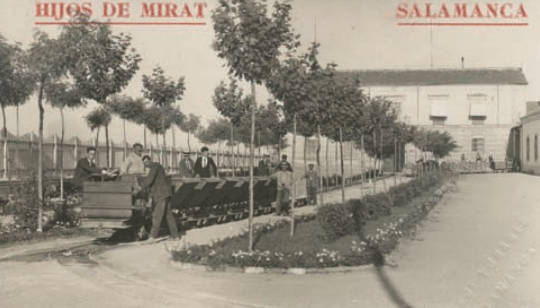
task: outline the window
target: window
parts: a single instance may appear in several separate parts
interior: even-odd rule
[[[527,136],[526,141],[526,161],[530,161],[530,140],[529,136]]]
[[[472,94],[468,95],[469,107],[469,118],[472,122],[471,125],[483,125],[487,117],[487,96],[483,94]]]
[[[437,125],[440,126],[446,125],[445,124],[446,117],[441,117],[431,116],[430,118],[432,121],[432,125],[437,126]]]
[[[474,125],[483,125],[486,119],[486,117],[484,116],[470,116],[471,124]]]
[[[447,118],[447,114],[448,96],[446,95],[429,95],[430,107],[430,118],[432,122],[432,125],[440,126],[444,125]]]
[[[430,106],[430,116],[433,117],[447,117],[447,112],[448,98],[450,98],[446,95],[431,95],[429,96]]]
[[[534,135],[534,160],[537,161],[538,159],[538,135]]]
[[[477,138],[472,138],[471,146],[472,152],[479,152],[483,153],[484,151],[484,138],[480,137],[475,137]]]

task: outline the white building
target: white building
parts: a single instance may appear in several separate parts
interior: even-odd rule
[[[540,130],[540,102],[527,102],[527,114],[522,118],[522,122],[521,147],[522,145],[521,153],[522,171],[529,173],[540,174],[539,144]]]
[[[484,157],[492,154],[496,161],[504,161],[511,127],[517,125],[525,113],[527,81],[521,69],[484,69],[441,69],[419,70],[361,70],[341,71],[340,74],[359,77],[365,93],[371,97],[384,96],[394,102],[400,120],[410,125],[442,131],[449,131],[460,146],[447,160],[458,161],[463,152],[468,160],[474,160],[478,151]]]

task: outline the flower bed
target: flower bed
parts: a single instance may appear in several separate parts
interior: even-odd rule
[[[303,216],[298,218],[294,237],[289,237],[289,221],[281,221],[270,224],[258,224],[254,226],[254,251],[246,251],[248,240],[248,233],[214,242],[210,245],[191,245],[185,244],[169,245],[168,248],[174,261],[206,266],[212,269],[222,269],[229,266],[247,268],[253,267],[276,268],[322,268],[344,266],[355,266],[371,264],[380,259],[381,254],[385,254],[394,249],[400,238],[410,233],[418,222],[423,219],[440,198],[453,184],[442,184],[450,179],[450,175],[443,173],[435,173],[402,185],[391,192],[349,201],[345,206],[338,204],[325,205],[318,210],[317,215]],[[410,202],[391,205],[391,194],[396,198],[406,196]],[[377,215],[370,214],[370,210],[377,211]],[[381,207],[385,209],[379,213]]]

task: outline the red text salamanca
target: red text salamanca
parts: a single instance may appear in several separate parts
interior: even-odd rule
[[[396,17],[401,20],[408,19],[447,19],[445,20],[458,19],[476,20],[487,21],[497,19],[503,19],[507,20],[512,19],[523,19],[528,17],[527,11],[522,3],[516,4],[507,2],[499,3],[490,2],[492,3],[444,3],[440,4],[424,3],[402,3],[398,4],[396,12]]]

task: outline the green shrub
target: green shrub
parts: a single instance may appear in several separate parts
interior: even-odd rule
[[[317,220],[319,224],[324,232],[324,239],[328,241],[334,240],[344,235],[349,234],[357,230],[356,225],[350,205],[346,204],[334,203],[336,204],[329,204],[321,206],[317,210]]]

